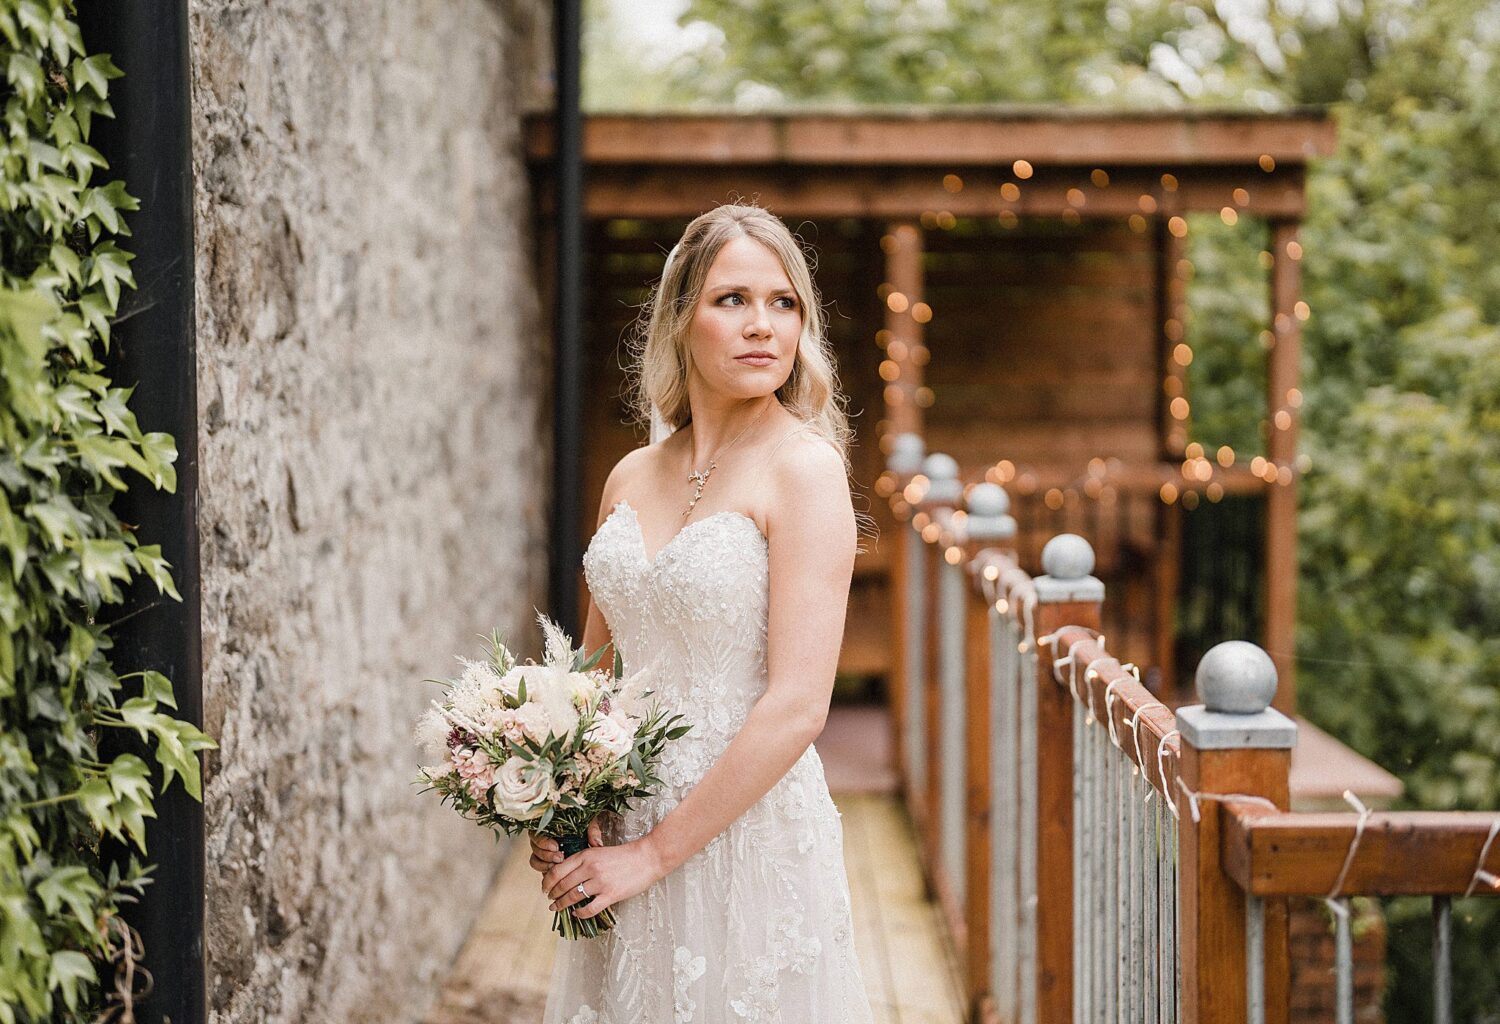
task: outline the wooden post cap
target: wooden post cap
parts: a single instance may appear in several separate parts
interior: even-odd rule
[[[1071,602],[1101,602],[1105,596],[1103,582],[1090,574],[1096,561],[1093,549],[1086,539],[1078,535],[1066,533],[1053,537],[1043,548],[1041,559],[1045,575],[1035,578],[1034,586],[1038,601],[1044,603]]]
[[[950,456],[939,451],[926,456],[921,465],[922,472],[928,479],[927,490],[921,501],[922,507],[929,509],[939,507],[951,508],[956,506],[962,498],[962,485],[959,479],[958,463]]]
[[[970,489],[966,501],[967,518],[965,535],[968,542],[981,543],[1009,540],[1016,536],[1017,526],[1015,519],[1009,515],[1010,500],[1003,488],[996,484],[986,482],[978,484]]]
[[[1185,741],[1200,750],[1250,748],[1291,749],[1296,743],[1296,722],[1270,706],[1277,688],[1277,671],[1271,658],[1263,649],[1250,642],[1235,640],[1220,643],[1204,654],[1196,670],[1196,687],[1203,703],[1178,709],[1177,724]]]
[[[891,448],[886,463],[887,469],[901,477],[911,477],[921,470],[925,451],[924,441],[921,435],[909,432],[904,432],[895,435],[892,440]]]

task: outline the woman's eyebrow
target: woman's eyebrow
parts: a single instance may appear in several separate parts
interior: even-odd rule
[[[749,291],[753,290],[749,286],[741,284],[719,284],[710,286],[709,291]],[[795,295],[794,289],[778,288],[772,290],[770,294],[775,295]]]

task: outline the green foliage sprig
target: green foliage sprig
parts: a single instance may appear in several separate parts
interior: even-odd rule
[[[98,843],[106,833],[145,852],[145,819],[154,816],[151,768],[133,753],[101,761],[97,743],[104,729],[129,729],[151,744],[166,787],[179,774],[188,793],[202,799],[197,751],[216,746],[207,735],[163,710],[176,708],[170,681],[155,671],[116,674],[107,655],[112,643],[100,608],[123,601],[123,588],[143,573],[162,594],[181,600],[158,544],[145,545],[111,510],[112,496],[128,487],[120,471],[131,469],[159,489],[175,490],[176,446],[170,434],[141,431],[129,406],[132,389],[114,386],[101,364],[123,288],[134,288],[129,254],[114,239],[130,234],[121,214],[139,207],[120,181],[95,182],[107,162],[87,141],[94,116],[111,116],[109,82],[122,74],[106,56],[86,53],[71,3],[61,0],[0,0],[0,99],[6,132],[0,142],[0,491],[0,800],[0,1022],[87,1021],[111,956],[130,939],[117,914],[147,883],[149,869],[132,855],[127,870],[101,870]],[[140,678],[140,695],[119,703],[123,679]]]

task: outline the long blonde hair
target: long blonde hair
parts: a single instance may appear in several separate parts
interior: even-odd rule
[[[776,254],[796,293],[802,313],[802,327],[789,378],[775,393],[781,404],[836,448],[848,470],[852,433],[845,408],[847,400],[839,388],[824,312],[812,277],[808,254],[781,220],[764,208],[747,204],[723,204],[700,215],[691,222],[669,256],[660,281],[644,307],[630,348],[634,357],[629,379],[629,402],[640,423],[650,424],[654,410],[667,428],[674,431],[689,423],[687,334],[706,282],[707,272],[726,243],[735,237],[749,237]]]

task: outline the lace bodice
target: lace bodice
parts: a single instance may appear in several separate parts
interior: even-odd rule
[[[633,507],[618,501],[592,541],[583,560],[588,587],[606,619],[627,671],[650,665],[655,669],[651,684],[664,707],[685,713],[694,727],[684,738],[667,746],[659,775],[669,787],[694,783],[740,729],[752,705],[765,691],[768,582],[767,540],[751,518],[737,511],[721,511],[687,524],[651,557]]]
[[[848,884],[843,865],[841,824],[815,748],[811,746],[764,796],[683,865],[641,894],[616,905],[617,926],[594,940],[559,940],[544,1024],[730,1024],[735,1021],[768,1024],[867,1024],[873,1019],[854,949]],[[683,714],[692,731],[667,745],[657,772],[664,785],[605,828],[608,843],[626,842],[645,835],[688,794],[736,736],[767,685],[769,544],[752,519],[737,511],[721,511],[688,523],[655,554],[649,554],[634,508],[621,500],[601,524],[583,557],[586,580],[628,671],[651,666],[651,686],[665,709]]]

